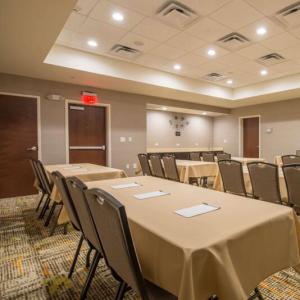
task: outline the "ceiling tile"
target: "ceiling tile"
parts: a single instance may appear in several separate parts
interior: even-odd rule
[[[212,61],[222,56],[231,53],[223,48],[216,46],[213,44],[208,44],[198,49],[193,51],[193,53],[198,54],[196,55],[201,55],[205,57],[207,57],[208,60],[212,60]],[[216,51],[216,55],[214,56],[209,56],[207,53],[209,49],[213,49]]]
[[[296,2],[296,0],[246,0],[246,1],[264,14],[267,15],[271,15],[284,8]]]
[[[79,12],[79,13],[84,15],[88,15],[92,9],[96,4],[99,1],[97,0],[78,0],[77,2],[74,10]]]
[[[300,39],[300,27],[295,29],[294,29],[290,31],[290,33],[299,39]]]
[[[197,55],[193,53],[189,53],[187,54],[182,56],[177,59],[178,63],[182,64],[184,67],[184,65],[195,66],[199,66],[208,60],[204,57],[200,55]]]
[[[300,43],[299,45],[287,48],[280,50],[280,54],[284,57],[288,59],[291,59],[300,58]]]
[[[122,38],[126,33],[126,31],[125,30],[115,26],[99,21],[93,20],[95,19],[88,18],[79,31],[79,33],[81,33],[92,38],[97,38],[106,41],[113,41],[115,42]]]
[[[137,25],[132,31],[136,33],[144,36],[151,39],[161,42],[163,42],[175,35],[179,33],[179,31],[158,21],[154,20],[150,18],[145,18],[142,22]]]
[[[217,59],[218,60],[224,64],[230,66],[236,66],[244,63],[248,63],[249,61],[248,59],[243,56],[240,55],[236,53],[230,53],[228,54],[223,56]]]
[[[65,44],[65,45],[71,42],[73,37],[75,33],[74,32],[67,29],[63,29],[60,33],[56,41],[56,43],[61,44]]]
[[[267,47],[276,51],[278,51],[282,49],[295,46],[299,44],[300,44],[300,40],[294,37],[290,34],[286,32],[281,34],[280,34],[268,39],[261,42],[262,44],[263,45]]]
[[[237,53],[250,59],[254,59],[254,60],[263,56],[271,53],[273,51],[259,44],[254,44],[252,45],[251,45],[238,51],[237,52]]]
[[[148,67],[159,69],[162,65],[167,65],[171,63],[171,61],[167,59],[149,54],[142,54],[142,55],[138,57],[134,62]]]
[[[208,73],[215,72],[221,72],[225,70],[227,66],[219,62],[209,61],[201,65],[200,69],[208,74]]]
[[[154,55],[168,59],[175,59],[185,54],[185,51],[172,47],[168,46],[163,44],[151,50],[149,53]]]
[[[137,49],[144,53],[150,50],[158,45],[158,43],[152,40],[146,38],[140,35],[130,32],[124,36],[120,41],[120,44],[133,48]]]
[[[70,30],[74,31],[78,31],[85,21],[86,20],[86,16],[83,15],[75,12],[72,12],[64,26],[64,28]]]
[[[240,29],[239,32],[240,33],[245,36],[252,41],[254,41],[258,42],[267,39],[284,31],[284,29],[268,19],[269,18],[264,18],[262,19],[254,22]],[[267,29],[267,33],[265,35],[261,36],[260,36],[256,34],[256,30],[261,27],[263,27]]]
[[[113,2],[122,6],[138,12],[142,14],[147,16],[151,16],[155,14],[155,13],[160,7],[162,5],[167,1],[163,0],[147,0],[143,1],[139,0],[111,0],[111,2]]]
[[[225,35],[229,34],[231,31],[231,29],[212,20],[208,18],[205,18],[201,19],[186,30],[186,32],[206,41],[211,42],[217,41],[217,40]]]
[[[221,8],[214,13],[209,16],[219,22],[235,30],[237,30],[242,27],[259,19],[263,19],[263,15],[246,3],[241,0],[234,0]]]
[[[199,39],[188,34],[188,33],[183,32],[173,37],[166,42],[167,45],[190,52],[191,51],[195,49],[199,48],[205,44],[206,42]]]
[[[260,72],[262,69],[266,69],[267,68],[253,61],[249,61],[249,62],[242,64],[238,66],[237,67],[238,70],[248,73],[258,75],[256,76],[260,76]]]
[[[110,23],[116,26],[124,27],[125,28],[130,30],[144,18],[144,16],[136,12],[127,9],[110,2],[106,0],[102,0],[94,7],[89,16],[97,20]],[[113,19],[111,15],[115,12],[123,13],[124,19],[122,22],[118,22]]]
[[[287,61],[279,64],[277,64],[269,68],[270,71],[274,73],[278,73],[286,75],[288,74],[299,73],[300,71],[300,64],[298,64],[293,61]]]

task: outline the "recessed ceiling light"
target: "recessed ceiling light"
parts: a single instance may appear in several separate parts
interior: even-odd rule
[[[215,56],[216,52],[214,49],[209,49],[207,53],[209,56]]]
[[[258,27],[256,31],[257,35],[258,35],[262,36],[266,34],[267,33],[267,29],[264,27],[259,27],[259,29]]]
[[[112,15],[112,17],[115,21],[122,22],[124,19],[124,17],[122,13],[118,12],[114,12]]]
[[[233,82],[233,80],[229,79],[225,82],[228,84],[232,84]]]
[[[181,69],[181,65],[180,64],[176,64],[172,67],[176,70],[180,70]]]
[[[87,43],[90,47],[97,47],[98,45],[97,41],[93,40],[88,40]]]
[[[262,76],[266,76],[268,73],[269,72],[265,69],[264,69],[260,71],[260,73]]]
[[[207,112],[202,112],[202,115],[207,115]]]
[[[166,111],[167,110],[167,106],[166,108],[165,106],[161,108],[162,110]]]

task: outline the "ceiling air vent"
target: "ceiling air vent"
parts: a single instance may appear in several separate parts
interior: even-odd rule
[[[156,14],[156,17],[161,21],[167,24],[175,27],[179,29],[183,29],[189,25],[193,22],[198,18],[198,16],[195,11],[194,11],[185,5],[177,1],[167,1],[166,3],[159,8]]]
[[[211,73],[210,73],[204,76],[203,79],[210,81],[211,81],[215,82],[220,81],[226,78],[226,76],[218,73],[213,73],[215,72]]]
[[[276,21],[280,23],[282,25],[287,28],[292,28],[300,25],[300,1],[297,1],[297,2],[277,12],[272,18]]]
[[[247,46],[250,44],[250,40],[244,36],[236,32],[233,32],[221,38],[217,41],[217,44],[224,48],[228,50],[237,50]]]
[[[120,44],[116,44],[111,48],[110,53],[112,55],[114,55],[122,58],[131,60],[139,56],[141,53],[139,50],[126,46]]]
[[[285,58],[279,54],[277,53],[272,53],[261,57],[257,59],[257,62],[262,64],[268,66],[274,65],[282,62],[285,61]]]

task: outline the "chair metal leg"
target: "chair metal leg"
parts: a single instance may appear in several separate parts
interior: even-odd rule
[[[49,196],[48,194],[43,207],[38,218],[41,219],[43,218],[49,206],[50,200],[50,194]]]
[[[93,278],[99,262],[100,258],[101,260],[101,255],[98,251],[94,258],[87,277],[83,288],[80,296],[80,300],[84,300],[85,299],[89,288]]]
[[[48,226],[53,215],[56,207],[58,203],[57,202],[53,202],[52,206],[51,207],[50,211],[44,224],[46,227]]]
[[[255,293],[256,297],[260,300],[264,300],[264,299],[261,293],[257,287],[255,289]]]
[[[68,278],[71,278],[75,268],[77,261],[81,248],[84,238],[82,234],[81,233],[81,237],[80,237],[78,245],[73,260],[71,267],[69,271]]]
[[[86,268],[89,268],[90,266],[90,258],[92,250],[93,250],[92,247],[90,247],[87,254],[86,261]]]
[[[127,285],[124,281],[120,283],[115,299],[116,300],[123,300],[125,294],[127,290]]]
[[[45,194],[46,193],[42,193],[41,197],[40,198],[39,202],[36,208],[36,213],[38,211],[44,198]]]

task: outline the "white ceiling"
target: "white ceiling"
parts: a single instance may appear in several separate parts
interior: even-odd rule
[[[228,86],[227,79],[232,79],[233,83],[230,87],[237,88],[255,84],[265,81],[300,73],[300,21],[298,27],[286,27],[274,20],[274,15],[280,10],[296,2],[295,0],[178,0],[197,13],[198,17],[195,22],[181,30],[166,24],[158,19],[156,12],[167,0],[79,0],[56,41],[57,44],[113,58],[119,60],[126,60],[110,54],[110,49],[116,44],[124,45],[142,51],[137,58],[127,60],[132,63],[194,79],[201,81],[206,80],[202,77],[213,72],[223,75],[224,79],[215,83],[219,85]],[[218,39],[233,32],[238,32],[250,40],[247,46],[234,50],[228,50],[216,43]],[[267,67],[255,61],[260,57],[272,53],[278,53],[286,59],[282,62]],[[124,16],[124,22],[116,22],[112,17],[112,12],[121,12]],[[256,35],[256,29],[262,26],[267,29],[267,34],[263,36]],[[89,39],[97,40],[98,45],[95,49],[87,45]],[[213,47],[216,51],[215,57],[209,57],[206,51]],[[268,76],[260,76],[261,69],[268,69]],[[174,70],[173,64],[178,64],[182,66],[181,70]]]

